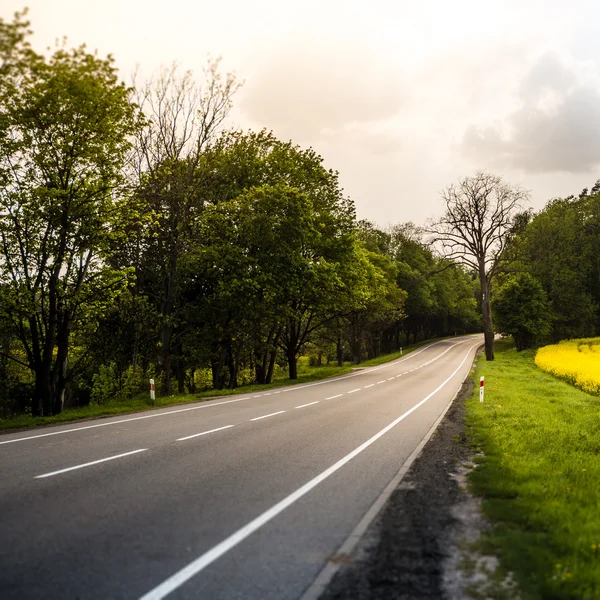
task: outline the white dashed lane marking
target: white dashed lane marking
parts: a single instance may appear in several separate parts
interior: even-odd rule
[[[183,441],[212,433],[234,427],[234,425],[228,425],[222,427],[195,434],[180,438],[179,438],[175,441]]]
[[[281,410],[276,412],[250,419],[250,421],[255,421],[263,419],[277,415],[287,412],[285,410]]]
[[[316,401],[305,404],[294,407],[297,409],[299,409],[316,404],[320,402],[321,401]]]
[[[72,471],[84,468],[105,462],[110,461],[142,452],[148,451],[146,449],[140,449],[136,450],[109,457],[89,462],[74,466],[51,472],[36,476],[35,479],[40,479],[50,477]]]

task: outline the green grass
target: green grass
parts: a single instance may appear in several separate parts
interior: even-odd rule
[[[514,572],[524,599],[600,599],[600,399],[587,394],[539,370],[533,362],[534,351],[517,353],[508,341],[497,343],[495,362],[479,360],[475,377],[485,376],[485,402],[480,404],[478,385],[467,403],[467,433],[470,443],[483,454],[471,476],[471,485],[474,492],[482,497],[484,511],[494,524],[492,530],[484,534],[483,542],[486,550],[498,555],[504,568]]]
[[[298,378],[295,382],[287,379],[285,374],[281,375],[270,384],[261,385],[257,384],[243,386],[233,390],[210,390],[196,394],[176,395],[168,397],[157,397],[155,403],[151,405],[147,395],[143,395],[127,400],[119,400],[115,399],[101,405],[93,404],[84,407],[67,409],[57,416],[47,417],[34,417],[23,415],[8,419],[0,419],[0,430],[21,429],[113,415],[135,412],[178,404],[193,402],[238,394],[245,394],[285,386],[307,383],[345,374],[351,372],[355,366],[347,361],[342,367],[327,365],[311,367],[307,364],[307,360],[298,359]],[[374,366],[400,358],[400,352],[380,356],[362,363],[358,367]],[[432,341],[428,340],[415,344],[404,350],[402,355],[405,355]]]

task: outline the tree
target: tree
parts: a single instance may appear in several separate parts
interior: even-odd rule
[[[161,69],[156,76],[137,87],[136,98],[147,119],[146,125],[137,135],[131,160],[138,196],[143,199],[154,218],[153,225],[141,234],[144,239],[138,246],[142,255],[137,258],[138,274],[141,278],[159,279],[154,300],[160,315],[160,338],[158,346],[158,355],[162,373],[161,393],[168,397],[172,392],[173,347],[180,344],[180,335],[176,337],[178,319],[181,315],[181,263],[183,254],[190,244],[194,221],[202,210],[206,193],[204,180],[200,165],[207,147],[214,141],[232,106],[232,99],[240,85],[231,73],[222,78],[219,68],[220,60],[212,60],[206,65],[203,82],[197,83],[189,71],[180,74],[177,65]],[[179,392],[183,393],[183,378],[179,372]],[[142,262],[149,268],[141,273]]]
[[[217,344],[213,379],[220,385],[221,370],[229,363],[230,387],[235,385],[238,359],[245,350],[252,356],[258,378],[268,382],[272,375],[277,344],[284,350],[288,363],[290,378],[296,379],[296,358],[310,335],[331,318],[349,293],[345,287],[347,267],[352,258],[352,238],[347,239],[348,245],[340,247],[339,239],[332,250],[330,238],[322,234],[325,219],[322,212],[317,211],[308,195],[295,188],[280,183],[251,188],[234,199],[220,202],[206,209],[202,219],[203,227],[195,254],[191,271],[195,274],[197,295],[202,297],[202,306],[197,310],[206,312],[205,329]]]
[[[128,205],[117,197],[123,164],[129,147],[128,139],[138,127],[137,109],[130,99],[130,90],[118,80],[112,59],[102,59],[87,53],[83,47],[70,51],[60,48],[48,59],[28,51],[11,76],[2,79],[0,90],[0,281],[5,286],[4,306],[10,316],[16,334],[25,351],[25,362],[36,376],[32,413],[50,415],[62,411],[69,372],[69,355],[72,330],[83,320],[90,322],[127,282],[128,269],[115,270],[107,267],[105,259],[122,225],[127,222]]]
[[[27,38],[31,33],[29,29],[30,22],[25,19],[27,8],[20,12],[15,13],[12,23],[7,22],[0,18],[0,78],[6,81],[18,71],[28,56],[32,54],[31,48]]]
[[[323,159],[312,149],[302,149],[289,142],[281,142],[267,131],[256,132],[226,132],[206,154],[206,165],[210,175],[206,185],[210,193],[206,197],[207,202],[215,206],[233,201],[251,191],[268,187],[274,189],[290,188],[305,196],[311,207],[310,221],[316,229],[307,239],[304,250],[305,258],[312,266],[307,272],[304,289],[296,280],[290,290],[289,298],[278,307],[277,319],[255,319],[251,329],[254,342],[255,365],[266,365],[272,362],[273,348],[279,345],[286,353],[291,376],[295,378],[296,361],[298,353],[312,334],[326,321],[333,318],[334,305],[347,292],[337,296],[331,295],[327,307],[324,300],[331,286],[339,285],[340,267],[353,251],[354,223],[354,210],[352,202],[344,196],[338,182],[338,174],[323,167]],[[322,278],[320,288],[313,284],[318,277]],[[272,222],[277,223],[277,212],[274,207]],[[267,196],[265,206],[266,216],[269,210]],[[260,367],[257,371],[257,379],[262,379]],[[221,344],[218,353],[225,352]],[[257,206],[262,206],[256,195]],[[221,363],[223,358],[214,358]],[[330,277],[325,273],[328,268]]]
[[[539,282],[529,273],[521,273],[511,276],[501,285],[497,289],[493,295],[492,302],[497,322],[497,330],[502,333],[512,335],[514,339],[517,351],[533,347],[538,339],[547,335],[550,331],[551,315],[550,306],[543,288]]]
[[[383,339],[387,331],[401,322],[405,316],[404,305],[407,293],[396,285],[397,266],[389,256],[376,251],[368,251],[359,241],[356,245],[354,260],[345,267],[349,274],[346,280],[350,282],[350,294],[348,294],[348,311],[345,315],[347,335],[354,363],[359,364],[363,359],[363,353],[366,349],[369,359],[381,355]]]
[[[528,193],[517,186],[508,185],[499,177],[479,170],[474,176],[464,178],[455,185],[451,185],[442,192],[442,197],[445,204],[445,214],[439,219],[431,222],[428,228],[432,243],[439,245],[443,254],[447,259],[457,261],[473,269],[478,274],[482,306],[482,321],[484,333],[486,360],[494,360],[493,343],[494,336],[490,298],[491,281],[499,271],[506,256],[503,252],[515,215],[529,197]]]

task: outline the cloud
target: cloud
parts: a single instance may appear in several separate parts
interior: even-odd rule
[[[403,103],[404,92],[394,67],[384,59],[371,54],[360,44],[350,40],[338,39],[316,39],[308,36],[303,39],[289,39],[285,45],[256,59],[256,64],[261,65],[248,77],[241,101],[241,108],[246,117],[259,124],[274,129],[279,136],[289,136],[299,140],[314,140],[335,130],[340,130],[349,125],[380,121],[393,117],[400,109]]]
[[[519,87],[520,107],[508,115],[503,124],[495,126],[480,127],[472,125],[467,128],[461,146],[463,153],[470,158],[497,166],[521,170],[532,173],[567,172],[578,173],[588,172],[600,163],[600,92],[593,82],[582,80],[575,71],[552,55],[545,55],[535,63]]]

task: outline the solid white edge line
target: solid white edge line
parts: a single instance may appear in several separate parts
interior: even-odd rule
[[[149,415],[145,415],[96,424],[30,436],[2,441],[0,441],[0,445],[13,443],[79,431],[119,424],[134,421],[165,416],[195,410],[208,408],[247,400],[252,397],[248,396],[219,402],[205,402],[200,405],[181,409],[154,413]],[[455,338],[446,338],[427,345],[415,352],[412,352],[406,356],[375,367],[369,367],[354,373],[308,384],[295,386],[286,389],[272,392],[275,394],[301,390],[306,388],[335,382],[352,377],[367,374],[396,364],[411,359],[431,347],[448,341]],[[452,345],[453,347],[468,340],[469,338],[463,340]]]
[[[463,366],[470,354],[472,349],[481,345],[480,341],[475,345],[470,347],[460,364],[447,379],[426,397],[340,460],[254,519],[209,550],[141,597],[140,600],[160,600],[182,585],[252,534],[321,483],[384,435],[413,412],[425,403],[449,382]]]
[[[326,398],[326,400],[329,400],[337,398],[342,396],[344,394],[336,394],[338,395],[331,396]]]
[[[105,458],[74,466],[59,470],[36,476],[35,475],[35,479],[45,478],[60,474],[90,466],[120,458],[142,452],[149,450],[147,449],[139,449],[106,458]]]
[[[461,390],[463,382],[461,382],[455,394],[427,433],[396,474],[373,503],[345,541],[341,545],[334,555],[350,556],[371,524],[379,514],[391,496],[410,469],[413,463],[422,452],[425,446],[435,432]],[[340,563],[328,562],[319,573],[315,579],[298,600],[318,600],[341,567]]]
[[[180,438],[176,439],[176,441],[183,441],[202,436],[219,431],[227,429],[234,427],[234,425],[228,425],[226,426],[225,426],[210,430],[195,434]]]
[[[314,401],[309,403],[301,405],[295,407],[295,409],[299,409],[316,404],[320,402],[321,401]]]
[[[280,414],[287,412],[285,411],[287,410],[282,410],[276,412],[250,419],[250,421],[255,421],[263,419]]]

